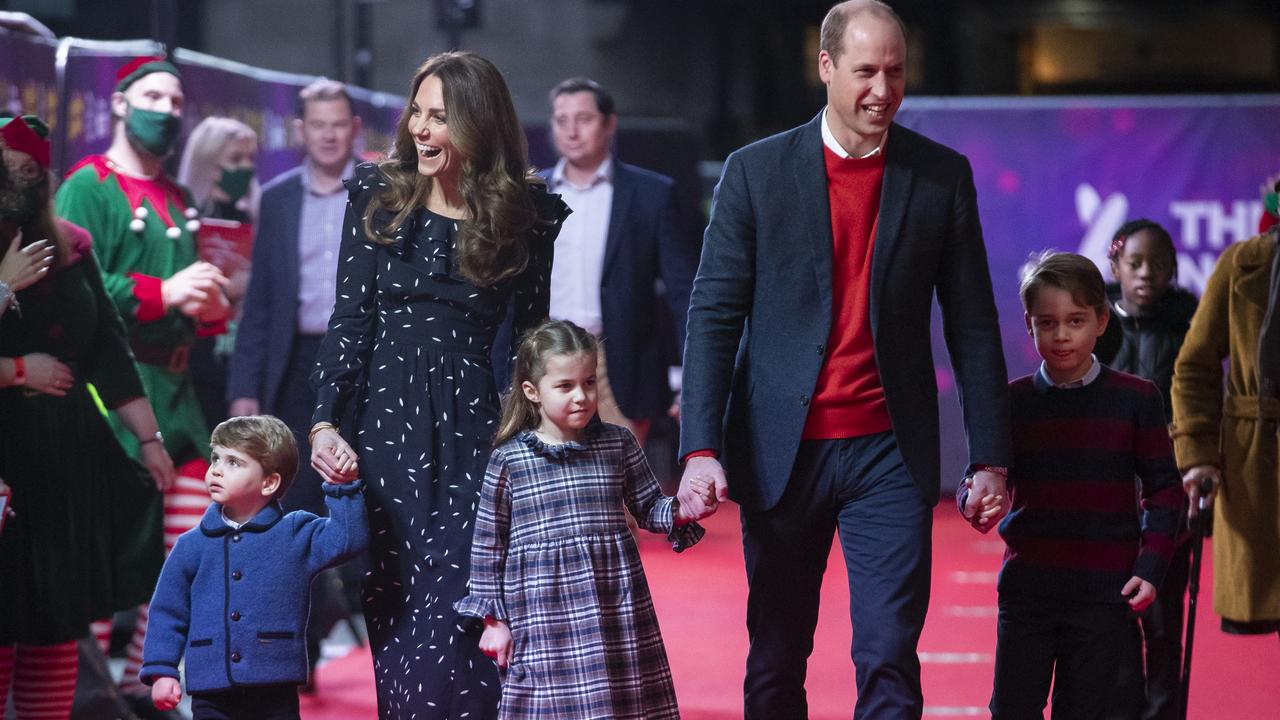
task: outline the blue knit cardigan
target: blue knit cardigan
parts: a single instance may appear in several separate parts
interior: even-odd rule
[[[368,534],[361,480],[348,484],[324,483],[328,519],[301,510],[286,514],[274,501],[236,531],[221,519],[221,504],[211,504],[197,527],[181,535],[162,569],[151,605],[141,678],[148,686],[161,677],[179,678],[179,661],[186,656],[187,693],[195,694],[255,685],[304,683],[307,675],[306,627],[312,578],[322,570],[354,557],[368,546]]]

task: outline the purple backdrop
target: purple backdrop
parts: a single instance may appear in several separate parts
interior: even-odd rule
[[[1040,362],[1026,333],[1017,291],[1019,270],[1030,254],[1046,248],[1075,251],[1094,259],[1110,279],[1105,253],[1112,235],[1126,219],[1147,217],[1166,226],[1178,247],[1178,283],[1200,295],[1219,253],[1228,244],[1254,236],[1262,210],[1260,184],[1280,168],[1280,146],[1276,133],[1280,95],[1117,98],[908,99],[897,117],[901,123],[965,154],[972,163],[1010,377],[1031,373]],[[943,468],[962,470],[966,457],[964,435],[939,325],[935,320],[934,343],[943,408]]]
[[[114,88],[116,70],[131,57],[160,52],[160,45],[147,40],[111,42],[65,38],[55,42],[0,29],[0,92],[4,92],[5,109],[14,112],[35,112],[50,122],[54,137],[53,160],[59,175],[86,155],[103,152],[110,144],[110,96]],[[188,102],[184,116],[184,137],[203,118],[214,114],[238,118],[259,132],[259,181],[264,182],[301,162],[302,152],[290,127],[295,116],[297,91],[315,77],[261,69],[178,48],[172,56],[184,74],[184,88]],[[358,145],[362,151],[384,152],[404,102],[402,97],[349,86],[357,112],[364,120],[364,131]],[[63,57],[62,90],[58,86],[58,56]]]

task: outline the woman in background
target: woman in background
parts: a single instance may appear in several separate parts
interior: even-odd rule
[[[181,160],[178,181],[191,191],[201,218],[233,221],[252,225],[256,220],[261,189],[255,175],[258,144],[256,133],[248,125],[229,117],[211,116],[200,121],[188,139]],[[228,418],[227,369],[229,355],[234,347],[235,323],[233,318],[225,334],[197,339],[191,351],[189,366],[203,415],[210,428]],[[205,228],[200,234],[201,257],[218,266],[230,280],[225,289],[232,306],[232,317],[238,319],[240,302],[245,296],[251,269],[249,259],[238,254],[230,243],[217,238]]]
[[[0,542],[0,709],[12,683],[18,718],[65,718],[70,714],[77,668],[76,640],[87,635],[89,623],[148,600],[162,562],[162,497],[159,492],[174,482],[174,466],[159,436],[157,421],[143,390],[116,307],[105,292],[88,233],[76,225],[53,218],[48,170],[49,148],[45,123],[30,116],[0,120],[0,268],[10,254],[32,246],[53,248],[53,261],[37,280],[16,291],[0,322],[0,475],[11,489],[13,516],[5,520]],[[94,401],[88,382],[138,440],[145,471],[124,452]]]

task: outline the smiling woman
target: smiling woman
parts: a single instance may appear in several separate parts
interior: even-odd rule
[[[498,398],[490,356],[497,328],[511,311],[516,337],[546,318],[553,242],[568,208],[529,175],[524,136],[501,73],[489,61],[466,52],[432,56],[415,74],[389,159],[380,165],[361,164],[347,186],[351,196],[343,232],[336,304],[312,376],[319,398],[313,418],[312,466],[329,479],[361,475],[367,481],[372,560],[363,601],[374,658],[380,716],[424,718],[493,717],[500,687],[494,665],[478,649],[478,631],[459,625],[451,605],[466,593],[473,526],[485,464],[498,421]],[[335,427],[350,411],[355,421],[340,435]]]

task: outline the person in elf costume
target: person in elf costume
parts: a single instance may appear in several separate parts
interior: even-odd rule
[[[111,97],[112,142],[105,154],[86,157],[72,168],[56,196],[57,215],[90,230],[106,290],[123,318],[144,387],[159,421],[160,433],[145,442],[162,442],[177,467],[177,479],[165,496],[165,549],[170,550],[179,535],[197,524],[210,501],[203,479],[207,468],[209,430],[205,425],[187,366],[190,349],[197,337],[223,333],[230,307],[223,290],[228,280],[214,265],[197,260],[196,235],[200,224],[189,192],[166,174],[162,163],[173,152],[180,128],[184,97],[179,70],[164,57],[135,58],[117,72],[118,83]],[[120,689],[132,698],[135,712],[145,717],[157,716],[146,689],[138,680],[146,628],[146,607],[142,606]],[[141,446],[113,412],[109,420],[122,446],[136,458]],[[110,628],[95,622],[95,632],[101,638]]]

